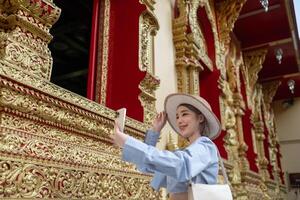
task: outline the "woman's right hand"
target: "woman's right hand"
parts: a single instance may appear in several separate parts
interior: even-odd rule
[[[152,130],[158,133],[160,133],[162,128],[165,126],[167,118],[166,113],[163,111],[156,115],[155,119],[153,121],[152,126],[153,124]]]

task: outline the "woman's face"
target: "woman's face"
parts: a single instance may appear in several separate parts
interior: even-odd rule
[[[176,122],[178,127],[180,131],[181,136],[188,139],[189,138],[193,138],[200,135],[200,127],[202,123],[203,125],[204,120],[204,116],[201,114],[197,114],[186,107],[184,106],[180,106],[177,108],[176,115]]]

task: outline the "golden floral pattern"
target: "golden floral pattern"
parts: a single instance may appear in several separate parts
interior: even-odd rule
[[[38,198],[81,199],[99,199],[116,200],[120,199],[124,200],[131,199],[159,199],[160,193],[153,191],[149,186],[149,178],[140,179],[142,177],[127,175],[129,174],[115,174],[104,172],[100,169],[96,171],[61,168],[46,165],[25,163],[17,160],[6,160],[0,155],[0,192],[0,198]]]

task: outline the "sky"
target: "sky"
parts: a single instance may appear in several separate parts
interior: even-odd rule
[[[295,12],[296,16],[297,24],[298,31],[299,35],[298,33],[299,37],[300,37],[300,0],[295,0],[293,1],[294,3]]]

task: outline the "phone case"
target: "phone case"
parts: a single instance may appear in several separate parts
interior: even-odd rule
[[[126,108],[120,108],[122,109],[118,109],[117,112],[117,116],[115,120],[115,121],[118,125],[121,132],[122,131],[123,133],[125,125],[126,112]]]

